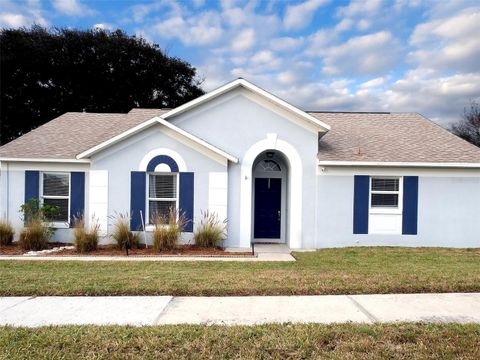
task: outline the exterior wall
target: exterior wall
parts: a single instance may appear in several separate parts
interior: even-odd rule
[[[160,148],[172,150],[180,155],[185,163],[186,171],[194,173],[194,227],[200,216],[200,211],[205,210],[212,206],[223,206],[220,200],[213,204],[209,203],[209,188],[215,191],[222,187],[221,173],[226,175],[227,169],[227,162],[222,158],[216,157],[212,154],[199,152],[190,141],[172,133],[160,125],[156,125],[132,137],[107,149],[99,154],[93,156],[91,160],[91,172],[102,172],[104,179],[108,178],[107,185],[108,196],[105,200],[107,205],[106,213],[108,217],[100,220],[108,223],[108,232],[112,231],[114,213],[130,213],[130,193],[131,171],[146,170],[139,167],[145,162],[144,158],[148,153]],[[184,242],[191,240],[193,233],[183,233],[182,238]],[[149,242],[150,232],[146,236]],[[215,181],[215,184],[210,184],[210,180]],[[106,237],[105,241],[110,240]]]
[[[316,159],[318,134],[317,129],[294,117],[286,112],[242,89],[236,89],[230,93],[218,98],[178,116],[169,119],[172,123],[235,156],[240,159],[238,164],[228,163],[228,235],[227,245],[244,247],[249,246],[249,242],[241,242],[240,235],[242,231],[241,220],[241,190],[243,181],[253,181],[242,173],[242,163],[244,156],[251,147],[267,138],[271,134],[276,134],[276,138],[289,144],[298,152],[303,170],[301,174],[294,174],[301,178],[301,228],[305,230],[302,235],[302,242],[301,247],[310,248],[315,246],[315,204],[311,199],[314,195],[316,180]]]
[[[0,181],[0,216],[9,220],[14,228],[15,232],[15,236],[14,241],[18,240],[21,231],[24,225],[20,211],[20,207],[25,203],[25,171],[28,170],[69,172],[74,171],[81,171],[85,172],[86,196],[88,196],[88,188],[89,178],[88,176],[89,164],[53,163],[7,162],[3,161],[0,166],[1,170]],[[69,228],[57,228],[51,240],[58,242],[73,242],[73,230]],[[88,213],[88,204],[86,201],[85,206],[85,212]]]
[[[344,169],[324,168],[323,173],[320,169],[317,181],[317,239],[315,247],[319,248],[353,246],[432,246],[455,247],[480,247],[480,224],[479,220],[480,208],[480,170],[388,169],[364,169],[356,168]],[[418,201],[418,235],[411,235],[353,234],[353,207],[354,175],[419,176]]]

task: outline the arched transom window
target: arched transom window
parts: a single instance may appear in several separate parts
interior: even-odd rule
[[[266,159],[261,161],[257,164],[256,169],[258,171],[270,172],[277,171],[282,171],[282,170],[279,164],[274,160],[268,159]]]

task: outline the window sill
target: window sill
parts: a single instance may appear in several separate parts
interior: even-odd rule
[[[377,214],[396,215],[402,215],[402,210],[401,210],[397,208],[370,208],[369,213],[372,214]]]
[[[401,232],[385,231],[377,231],[373,232],[368,232],[368,235],[374,235],[391,236],[395,236],[402,235],[402,233]]]
[[[145,226],[145,231],[148,232],[153,232],[155,229],[155,225],[152,225],[150,224]],[[163,225],[163,228],[167,229],[171,226],[169,225]]]
[[[60,229],[66,229],[70,228],[70,224],[66,222],[53,222],[49,224],[51,228]]]

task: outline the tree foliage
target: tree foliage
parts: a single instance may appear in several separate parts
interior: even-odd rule
[[[453,133],[473,144],[480,147],[480,106],[476,101],[472,101],[469,109],[465,109],[462,119],[456,124],[452,125],[451,129]]]
[[[68,111],[107,112],[126,112],[135,107],[155,108],[176,107],[203,94],[195,69],[188,63],[177,58],[168,56],[156,45],[134,36],[129,36],[120,30],[112,32],[98,29],[85,31],[57,28],[50,30],[37,26],[30,28],[0,30],[1,117],[0,140],[3,144]]]

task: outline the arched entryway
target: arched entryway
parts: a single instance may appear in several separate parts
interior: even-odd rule
[[[302,244],[302,184],[303,170],[302,161],[294,146],[272,133],[267,135],[265,139],[259,141],[251,146],[247,151],[241,161],[240,213],[240,240],[239,245],[243,247],[249,247],[254,238],[253,228],[254,212],[253,200],[254,186],[254,165],[260,154],[266,154],[267,151],[273,151],[282,155],[287,166],[287,178],[286,182],[288,186],[286,190],[286,210],[284,211],[285,221],[285,242],[291,248],[301,248]]]
[[[257,156],[253,166],[252,186],[253,190],[252,195],[253,213],[253,237],[255,243],[286,243],[287,196],[288,162],[282,153],[274,150],[267,150]]]

